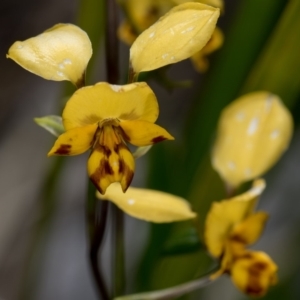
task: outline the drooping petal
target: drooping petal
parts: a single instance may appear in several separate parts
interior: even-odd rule
[[[254,243],[258,240],[264,230],[265,224],[268,218],[268,214],[267,214],[263,212],[258,212],[251,215],[242,222],[234,226],[230,235],[230,240],[242,243],[246,246]]]
[[[139,121],[133,120],[135,121],[121,121],[120,126],[125,133],[127,141],[136,146],[144,146],[151,145],[164,140],[174,140],[174,138],[163,128],[155,124],[148,122],[143,121]]]
[[[134,42],[130,50],[130,61],[135,73],[153,70],[169,64],[175,63],[190,57],[204,47],[209,40],[214,30],[219,14],[219,9],[202,4],[189,2],[176,6],[149,28],[144,31]]]
[[[114,147],[110,147],[102,145],[96,145],[88,160],[88,173],[90,178],[100,193],[104,194],[107,188],[111,183],[116,182],[120,182],[124,193],[129,186],[132,180],[134,174],[135,164],[134,158],[127,147],[123,142],[119,144],[115,144]]]
[[[205,221],[205,231],[204,233],[205,243],[210,253],[216,257],[220,257],[224,251],[226,241],[228,240],[234,226],[249,217],[252,213],[259,196],[265,188],[265,181],[261,179],[255,181],[252,188],[248,191],[238,196],[218,202],[213,203]]]
[[[235,285],[243,292],[251,296],[257,297],[261,297],[266,294],[270,286],[277,284],[277,265],[273,261],[267,254],[263,252],[251,251],[247,251],[244,256],[236,259],[231,269],[231,277]]]
[[[97,128],[97,124],[91,125],[79,128],[75,128],[66,132],[59,136],[54,145],[48,154],[48,156],[57,155],[66,155],[68,156],[81,154],[88,150],[92,145],[95,133]]]
[[[157,100],[155,95],[149,86],[144,82],[135,83],[121,86],[113,85],[103,82],[102,82],[95,85],[82,88],[76,91],[67,103],[63,113],[63,120],[66,130],[100,122],[104,119],[111,118],[126,120],[141,120],[151,122],[155,122],[159,113]]]
[[[119,184],[113,184],[106,191],[105,195],[97,194],[100,199],[112,201],[121,209],[128,214],[136,218],[152,222],[161,223],[179,221],[195,218],[196,214],[191,210],[188,202],[183,198],[170,194],[159,191],[146,189],[129,187],[125,193],[122,193]]]
[[[46,79],[58,81],[66,80],[70,81],[77,86],[81,86],[86,67],[92,54],[92,48],[91,43],[86,33],[77,26],[70,24],[57,24],[43,33],[37,36],[21,42],[15,42],[10,48],[7,57],[12,59],[17,63],[27,70]]]
[[[223,111],[219,121],[218,132],[212,154],[212,162],[213,166],[227,184],[233,187],[237,186],[244,182],[260,176],[275,164],[288,146],[292,135],[293,125],[291,114],[282,103],[279,97],[268,92],[255,92],[243,96],[232,103]]]

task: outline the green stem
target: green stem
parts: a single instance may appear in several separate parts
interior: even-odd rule
[[[93,184],[89,181],[88,195],[87,202],[87,219],[89,238],[90,243],[89,254],[90,265],[97,289],[99,295],[99,299],[105,300],[109,300],[109,298],[106,286],[100,270],[100,264],[98,256],[98,253],[102,243],[104,236],[107,219],[108,203],[107,201],[100,201],[95,197],[96,190]]]
[[[173,299],[196,290],[204,287],[211,283],[216,279],[219,277],[213,277],[212,279],[211,275],[208,275],[208,276],[179,285],[170,288],[148,292],[130,295],[115,298],[114,300],[162,300]]]
[[[117,84],[119,80],[119,42],[116,35],[118,24],[118,8],[115,0],[108,0],[106,6],[106,23],[105,28],[106,48],[106,63],[107,81],[113,84]],[[124,259],[124,234],[123,230],[124,216],[122,211],[112,204],[111,203],[112,219],[112,223],[113,246],[112,244],[113,252],[112,266],[113,268],[112,277],[113,289],[113,295],[119,295],[123,293],[125,282]]]
[[[106,42],[105,46],[106,52],[106,63],[107,81],[113,84],[117,84],[119,80],[119,43],[116,34],[118,26],[118,12],[115,0],[108,0],[106,4],[106,13],[105,38]]]
[[[124,253],[125,253],[124,248],[124,215],[122,211],[118,207],[111,203],[112,223],[112,231],[113,237],[112,242],[113,256],[114,258],[112,262],[113,274],[113,296],[115,297],[123,294],[125,286],[125,271],[124,264],[125,260]]]

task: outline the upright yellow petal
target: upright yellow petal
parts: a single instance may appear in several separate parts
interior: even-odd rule
[[[144,82],[134,83],[121,86],[117,85],[112,85],[102,82],[95,85],[82,88],[76,91],[67,103],[63,113],[63,119],[64,127],[68,130],[74,128],[96,123],[108,118],[126,120],[141,120],[151,122],[155,122],[159,112],[157,100],[155,95],[149,86]]]
[[[264,180],[256,180],[250,190],[238,196],[218,202],[213,203],[205,221],[205,231],[204,233],[205,243],[210,253],[215,257],[219,257],[223,254],[226,242],[230,237],[231,232],[235,225],[240,223],[251,215],[255,206],[259,196],[263,191],[265,187],[265,183]]]
[[[135,73],[153,70],[169,64],[175,63],[190,57],[205,46],[209,40],[215,28],[216,23],[219,16],[219,9],[202,4],[189,2],[176,6],[149,28],[144,31],[134,42],[130,50],[130,60]]]
[[[135,162],[133,157],[129,150],[124,143],[120,143],[122,144],[117,144],[110,148],[106,146],[100,145],[96,145],[88,161],[88,173],[90,178],[100,193],[104,194],[107,188],[111,183],[116,182],[120,182],[123,190],[125,192],[129,186],[132,180],[134,173],[135,166]]]
[[[17,63],[27,70],[46,79],[57,81],[68,80],[77,86],[81,86],[84,78],[85,70],[92,54],[92,48],[91,43],[86,33],[77,26],[70,24],[57,24],[43,33],[37,36],[21,42],[15,42],[10,48],[7,57],[12,59]]]
[[[120,126],[123,130],[126,136],[126,140],[132,144],[136,146],[145,146],[150,145],[166,140],[174,140],[174,137],[169,134],[165,129],[155,124],[149,122],[143,121],[139,121],[133,120],[135,121],[121,121]]]
[[[97,197],[104,200],[109,200],[116,204],[121,209],[128,214],[136,218],[151,222],[160,223],[179,221],[195,218],[196,214],[191,210],[188,202],[183,198],[170,194],[159,191],[146,189],[129,187],[125,193],[122,192],[118,184],[113,184],[106,191],[105,195],[97,194]]]
[[[235,285],[243,292],[251,296],[256,297],[261,297],[265,295],[269,288],[271,286],[277,283],[277,265],[273,261],[267,254],[263,252],[251,251],[247,251],[244,256],[237,258],[231,269],[231,277]]]
[[[68,156],[81,154],[88,150],[92,146],[95,133],[97,128],[96,124],[91,125],[79,128],[75,128],[64,133],[59,136],[54,145],[48,154],[48,156],[57,155],[68,155]]]
[[[219,121],[217,137],[213,148],[212,157],[212,165],[228,185],[235,187],[246,181],[259,177],[275,164],[288,146],[292,135],[293,125],[291,114],[282,103],[279,97],[268,92],[254,92],[241,97],[226,107],[223,111]]]

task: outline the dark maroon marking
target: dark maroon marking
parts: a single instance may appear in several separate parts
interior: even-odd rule
[[[166,140],[167,138],[163,136],[159,136],[154,138],[150,141],[155,144],[156,143]]]
[[[114,173],[107,159],[106,158],[102,158],[99,164],[99,165],[93,174],[90,175],[90,178],[93,183],[101,194],[104,194],[104,191],[100,188],[99,184],[102,178],[104,178],[108,175],[113,175]]]
[[[260,273],[266,269],[267,269],[267,264],[262,262],[257,262],[252,265],[251,265],[249,269],[249,273],[254,276],[258,276]]]
[[[130,142],[130,138],[126,133],[120,125],[118,128],[118,129],[121,135],[126,141]]]
[[[231,241],[238,242],[243,244],[247,244],[247,242],[242,236],[235,234],[237,235],[232,235],[230,238]]]
[[[246,293],[253,296],[262,296],[264,293],[264,289],[261,285],[260,280],[262,271],[264,271],[268,267],[266,263],[260,262],[256,262],[249,266],[248,271],[249,276],[248,277],[248,283],[246,289]],[[252,257],[251,254],[249,260],[253,259],[253,255]],[[243,258],[245,257],[244,255]]]
[[[125,172],[126,165],[123,159],[119,158],[119,168],[118,172],[122,174]]]
[[[71,151],[72,146],[67,144],[61,144],[59,148],[60,149],[57,149],[54,153],[54,154],[63,155],[68,155]]]
[[[112,153],[112,150],[105,146],[103,146],[99,144],[97,144],[94,148],[94,150],[98,152],[103,154],[105,157],[109,158]]]
[[[114,172],[109,163],[107,160],[104,160],[104,170],[105,170],[104,174],[106,174],[113,175],[114,173]]]
[[[125,192],[127,190],[131,183],[134,175],[134,172],[131,170],[126,166],[126,170],[127,169],[124,176],[126,177],[126,187],[124,191]]]
[[[263,294],[263,289],[256,281],[254,284],[250,278],[250,283],[247,287],[246,289],[246,293],[249,295],[255,296],[259,296]]]
[[[90,178],[90,179],[99,192],[103,195],[104,193],[104,191],[102,190],[98,184],[98,178],[94,175],[96,174],[92,174]]]

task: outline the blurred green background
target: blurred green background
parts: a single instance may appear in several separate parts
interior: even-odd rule
[[[0,236],[0,299],[6,300],[23,299],[37,300],[64,299],[97,299],[87,261],[86,230],[85,225],[86,155],[63,159],[47,158],[46,154],[54,141],[53,137],[34,124],[33,118],[51,114],[60,114],[62,99],[74,91],[69,83],[50,82],[31,74],[5,58],[9,46],[16,40],[23,40],[36,35],[59,22],[71,22],[79,25],[88,32],[94,46],[94,58],[88,68],[88,84],[105,80],[105,53],[103,45],[104,0],[63,1],[51,0],[45,2],[34,0],[3,0],[0,5],[1,35],[0,52],[1,75],[0,116],[0,163],[1,167]],[[200,216],[198,228],[202,232],[204,219],[211,202],[225,198],[225,191],[217,174],[211,169],[209,155],[220,110],[241,94],[257,90],[266,90],[279,95],[292,112],[295,120],[295,133],[290,147],[276,166],[266,176],[267,186],[258,207],[270,213],[270,220],[262,238],[254,248],[267,252],[279,266],[279,283],[262,299],[300,299],[300,262],[298,255],[300,248],[300,207],[298,203],[300,175],[300,133],[298,127],[299,118],[300,66],[300,0],[225,0],[225,11],[218,23],[225,35],[225,42],[222,49],[210,56],[211,67],[205,75],[197,74],[188,60],[167,68],[167,75],[173,80],[190,80],[194,83],[190,89],[177,88],[170,92],[156,79],[150,77],[148,82],[157,95],[160,106],[160,116],[157,123],[166,128],[176,137],[176,142],[166,142],[155,146],[146,157],[139,159],[133,185],[145,186],[162,190],[186,197]],[[127,217],[125,221],[127,293],[169,287],[198,277],[210,270],[212,263],[203,246],[198,243],[192,223],[186,222],[169,225],[153,225]],[[184,299],[248,299],[234,288],[228,277],[224,277],[200,291],[187,295]],[[101,254],[103,272],[110,284],[110,228],[108,228],[106,242]],[[128,47],[120,43],[120,62],[121,80],[125,78],[128,59]],[[55,174],[55,168],[60,166],[62,171]]]

